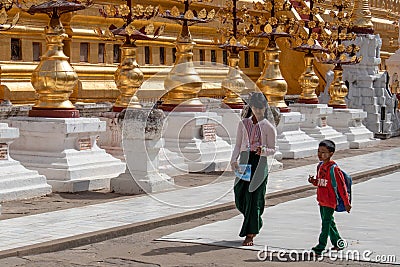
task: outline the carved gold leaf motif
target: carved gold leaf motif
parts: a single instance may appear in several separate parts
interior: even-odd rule
[[[13,18],[11,23],[13,26],[16,25],[20,17],[20,13],[18,12]]]
[[[0,14],[0,24],[3,24],[7,22],[8,17],[6,12],[3,8]]]
[[[194,15],[193,11],[189,10],[184,14],[184,18],[189,19],[193,19],[194,17]]]
[[[175,17],[178,17],[180,14],[179,10],[175,5],[171,10],[171,15]]]
[[[198,14],[198,18],[201,19],[205,19],[207,17],[207,13],[206,9],[202,9]]]
[[[150,34],[154,33],[155,28],[153,23],[148,24],[145,28],[145,30],[146,34]]]
[[[276,32],[279,33],[283,33],[284,31],[284,27],[281,25],[280,25],[276,28]]]
[[[208,11],[207,19],[214,19],[216,14],[216,12],[213,8],[209,13]]]
[[[267,24],[264,28],[264,32],[267,33],[272,33],[273,28],[272,27],[270,24]]]
[[[132,25],[132,23],[128,25],[125,30],[126,30],[127,34],[130,35],[131,35],[135,32],[136,28]]]

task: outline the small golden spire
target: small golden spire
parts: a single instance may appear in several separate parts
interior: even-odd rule
[[[352,24],[351,31],[355,33],[368,34],[373,34],[374,32],[372,20],[372,16],[369,8],[369,4],[368,0],[355,0],[354,5],[352,12],[351,21]]]

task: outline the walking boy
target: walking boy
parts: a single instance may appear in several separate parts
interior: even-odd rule
[[[337,204],[336,196],[331,179],[335,179],[330,174],[331,166],[336,163],[330,159],[335,151],[335,143],[330,140],[324,140],[319,143],[318,153],[318,157],[321,162],[318,166],[316,179],[315,177],[310,175],[308,181],[317,187],[317,198],[320,208],[320,213],[322,221],[322,228],[319,237],[319,244],[311,249],[319,256],[324,251],[327,244],[328,236],[329,236],[333,246],[332,250],[343,250],[343,245],[339,244],[342,240],[335,224],[333,215]],[[336,178],[338,194],[340,195],[344,202],[346,211],[350,212],[351,208],[343,175],[337,164],[334,168],[334,173]]]

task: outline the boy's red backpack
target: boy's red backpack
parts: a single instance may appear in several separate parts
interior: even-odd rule
[[[336,195],[337,203],[336,209],[334,209],[338,212],[341,212],[346,211],[345,207],[344,202],[338,191],[336,178],[334,173],[334,169],[337,164],[335,163],[331,165],[330,173],[332,186]],[[352,188],[351,190],[352,182],[352,177],[344,171],[340,169],[343,175],[347,190],[349,201],[351,204],[352,194]],[[318,170],[322,163],[321,161],[318,165]]]

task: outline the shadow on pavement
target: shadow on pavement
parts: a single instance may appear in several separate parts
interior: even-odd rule
[[[208,245],[197,244],[193,245],[175,246],[173,246],[154,249],[148,252],[141,254],[144,256],[156,256],[170,254],[175,253],[179,253],[189,255],[194,255],[200,253],[211,252],[209,251],[223,250],[230,249],[227,247],[222,247],[215,245]]]

